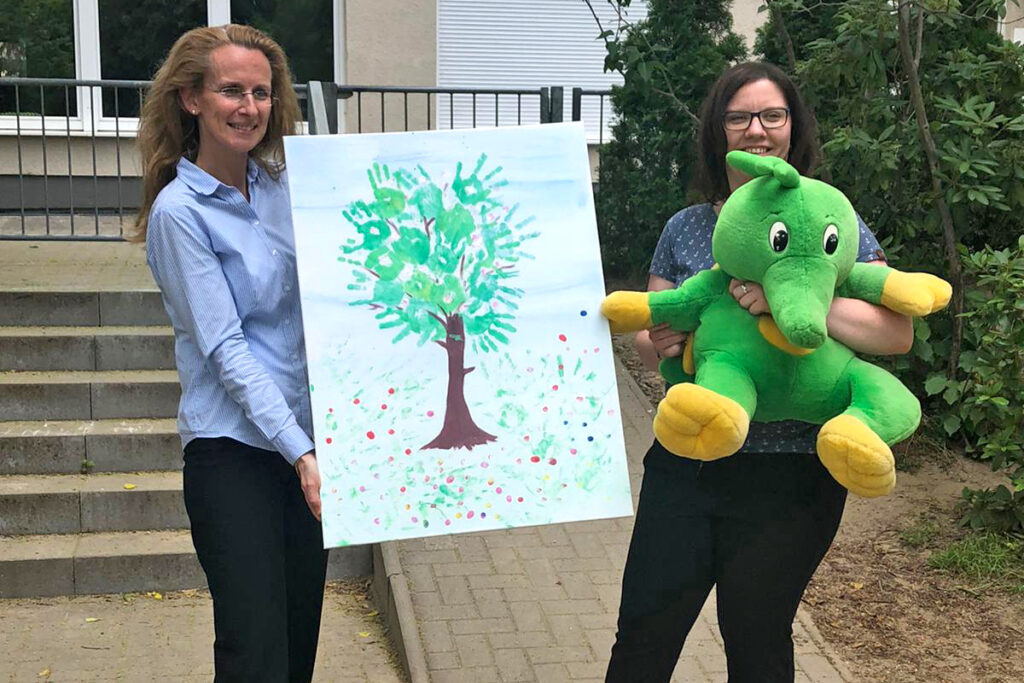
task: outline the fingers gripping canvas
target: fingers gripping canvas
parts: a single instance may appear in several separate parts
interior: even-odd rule
[[[510,128],[286,138],[286,145],[317,452],[321,470],[325,546],[337,546],[423,536],[630,515],[632,508],[608,327],[597,308],[604,294],[584,131],[578,123]]]

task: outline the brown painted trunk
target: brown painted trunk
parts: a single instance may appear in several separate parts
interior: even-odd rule
[[[497,438],[478,427],[471,416],[464,394],[465,376],[475,368],[465,368],[465,341],[464,324],[461,316],[456,314],[445,318],[446,339],[441,345],[446,349],[448,364],[448,383],[445,416],[441,432],[421,449],[440,449],[447,450],[461,448],[471,449],[476,446],[493,441]]]

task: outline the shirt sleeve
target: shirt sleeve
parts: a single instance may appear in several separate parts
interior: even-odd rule
[[[242,409],[249,420],[270,443],[293,465],[300,456],[314,449],[314,443],[299,425],[281,390],[252,353],[242,331],[241,322],[223,270],[206,232],[201,226],[201,219],[184,208],[155,210],[150,216],[147,234],[147,259],[176,325],[190,338],[213,369],[228,394]]]
[[[679,278],[679,271],[676,256],[674,252],[674,245],[677,239],[676,223],[678,222],[678,215],[672,217],[666,224],[661,234],[652,258],[649,273],[675,283]]]
[[[868,227],[858,213],[857,219],[859,230],[859,244],[857,261],[862,262],[879,261],[886,262],[887,260],[884,252],[873,233]]]

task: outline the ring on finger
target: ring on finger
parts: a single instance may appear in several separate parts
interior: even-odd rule
[[[740,287],[743,293],[746,294],[748,293],[748,289],[746,285],[741,283]]]

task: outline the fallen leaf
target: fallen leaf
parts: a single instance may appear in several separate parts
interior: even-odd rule
[[[859,590],[863,588],[864,584],[860,582],[852,582],[849,584],[854,591]]]
[[[45,668],[37,674],[37,677],[47,677],[51,675],[51,671],[50,668]]]
[[[93,623],[97,622],[101,620],[100,618],[92,617],[88,617],[84,619],[86,623]]]
[[[147,596],[154,599],[159,601],[164,599],[163,598],[162,593],[153,591],[151,592],[147,592],[146,595]]]
[[[358,633],[359,636],[365,638],[370,636],[371,635],[370,632],[363,631]]]
[[[125,483],[122,487],[126,490],[132,490],[136,488],[136,485],[132,483]]]
[[[366,615],[370,617],[375,617],[379,615],[379,611],[375,610],[373,610]]]

